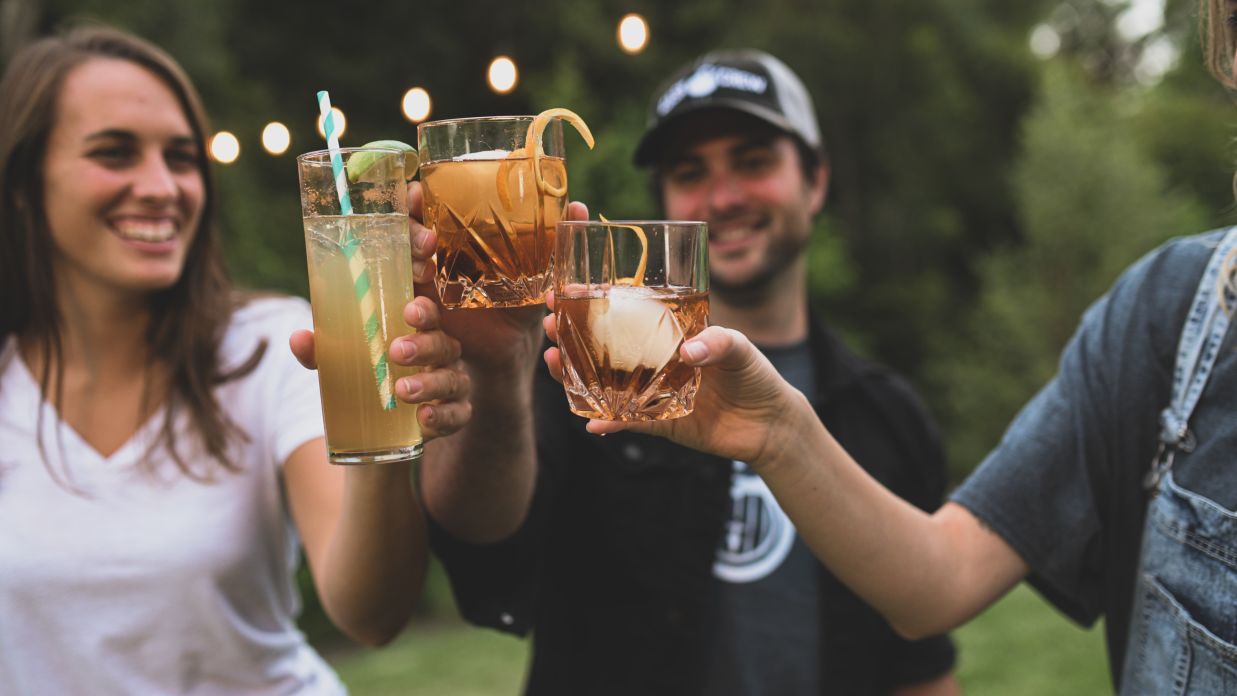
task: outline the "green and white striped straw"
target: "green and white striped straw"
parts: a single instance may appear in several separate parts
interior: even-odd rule
[[[380,402],[384,410],[392,410],[397,406],[393,392],[386,348],[381,339],[378,307],[363,256],[360,250],[360,242],[352,232],[351,226],[345,225],[344,237],[341,241],[342,250],[348,263],[356,299],[359,305]],[[324,90],[316,93],[323,120],[323,129],[327,139],[329,155],[342,215],[349,216],[353,213],[347,186],[347,175],[342,158],[328,92]]]

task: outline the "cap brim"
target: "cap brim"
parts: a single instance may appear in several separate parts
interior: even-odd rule
[[[738,111],[755,117],[797,138],[803,138],[782,114],[764,106],[740,99],[726,97],[715,99],[699,99],[687,106],[681,106],[670,115],[660,120],[656,126],[646,131],[638,143],[633,155],[633,164],[638,167],[647,167],[656,161],[655,153],[660,149],[661,142],[669,130],[688,115],[710,109]]]

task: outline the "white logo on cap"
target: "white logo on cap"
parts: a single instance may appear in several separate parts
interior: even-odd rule
[[[697,70],[687,81],[685,87],[686,93],[693,98],[700,98],[715,92],[718,86],[714,71]]]
[[[669,88],[658,101],[657,112],[659,116],[664,116],[676,107],[687,97],[698,99],[711,95],[719,88],[727,88],[757,94],[764,94],[768,87],[768,80],[763,76],[751,72],[730,67],[704,64],[690,75],[678,81]]]

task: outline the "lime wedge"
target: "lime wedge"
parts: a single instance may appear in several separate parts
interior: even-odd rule
[[[363,180],[366,174],[379,160],[388,154],[383,152],[358,152],[348,159],[346,170],[349,181],[354,182]],[[366,143],[362,149],[375,148],[404,151],[405,159],[405,178],[410,179],[415,173],[419,165],[419,157],[415,148],[404,142],[393,140],[382,140]]]

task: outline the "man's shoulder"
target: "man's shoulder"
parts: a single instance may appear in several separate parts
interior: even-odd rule
[[[860,356],[820,323],[814,327],[813,344],[815,359],[828,361],[816,367],[832,371],[819,377],[822,389],[817,405],[817,411],[825,425],[844,448],[870,473],[901,496],[926,509],[934,507],[943,493],[944,479],[944,457],[937,425],[910,382],[895,371],[875,361]]]

